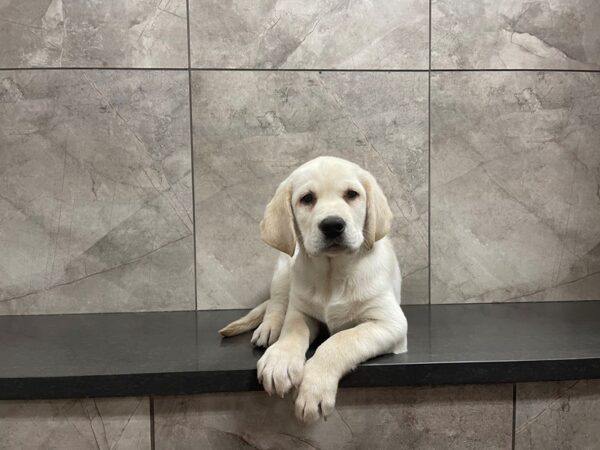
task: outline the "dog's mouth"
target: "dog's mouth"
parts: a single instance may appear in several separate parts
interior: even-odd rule
[[[326,243],[322,249],[323,252],[330,253],[339,253],[348,250],[348,246],[343,242],[337,241],[332,241],[334,242],[330,242]]]

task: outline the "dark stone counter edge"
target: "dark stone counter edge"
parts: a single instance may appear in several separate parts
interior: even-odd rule
[[[30,378],[0,378],[0,399],[7,400],[78,398],[124,396],[183,395],[218,392],[240,392],[262,390],[256,379],[256,370],[224,371],[102,375]],[[498,361],[400,364],[360,366],[341,381],[340,387],[376,387],[418,385],[461,384],[479,384],[554,381],[600,378],[600,358],[578,359],[520,361]]]

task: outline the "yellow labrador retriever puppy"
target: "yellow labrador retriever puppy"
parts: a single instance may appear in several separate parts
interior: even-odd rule
[[[383,192],[372,175],[354,163],[334,157],[320,157],[303,164],[279,185],[273,198],[267,206],[261,226],[261,237],[266,243],[282,252],[273,277],[270,298],[242,318],[228,325],[219,332],[224,336],[231,336],[256,328],[252,340],[255,345],[269,347],[257,363],[258,378],[268,393],[283,396],[294,387],[297,391],[295,407],[297,417],[307,423],[332,414],[339,380],[359,363],[378,355],[389,352],[400,353],[407,350],[407,321],[400,307],[401,275],[396,257],[387,235],[391,226],[392,214]],[[316,334],[320,323],[325,324],[332,335],[318,347],[313,357],[306,361],[305,354]]]

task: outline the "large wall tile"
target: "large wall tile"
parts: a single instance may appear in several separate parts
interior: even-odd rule
[[[600,74],[578,73],[514,73],[492,72],[488,73],[440,73],[432,77],[431,217],[432,247],[432,302],[481,302],[597,299],[600,292],[600,85]]]
[[[228,3],[218,0],[190,0],[191,57],[193,67],[224,68],[310,68],[325,69],[330,68],[353,69],[426,69],[428,65],[428,2],[424,0],[380,0],[355,2],[334,0],[307,2],[236,0]]]
[[[187,73],[124,71],[49,71],[0,72],[0,313],[64,313],[178,309],[194,309],[191,168],[191,155],[189,141],[189,109]]]
[[[268,397],[265,392],[226,394],[210,394],[187,397],[173,397],[157,398],[155,402],[155,437],[157,450],[202,448],[207,450],[228,448],[289,449],[429,449],[433,448],[488,449],[510,449],[512,430],[512,386],[478,386],[372,389],[348,389],[339,391],[336,409],[326,422],[322,421],[310,426],[303,425],[293,416],[293,404],[289,398]]]
[[[587,69],[600,67],[600,3],[595,0],[477,0],[439,0],[432,2],[432,67],[456,69],[526,68]]]
[[[147,398],[111,398],[103,399],[33,401],[0,401],[0,450],[26,449],[31,450],[79,450],[84,449],[119,450],[150,449],[150,428],[149,403]]]
[[[90,2],[75,0],[33,0],[24,2],[19,0],[5,0],[0,5],[0,67],[187,67],[187,21],[185,0],[157,0],[153,1],[133,0],[102,0]]]
[[[319,155],[341,156],[361,164],[378,178],[390,200],[396,216],[392,234],[403,272],[403,303],[424,303],[428,302],[427,184],[427,73],[285,72],[207,72],[193,73],[194,162],[197,233],[198,308],[232,308],[253,306],[268,297],[268,288],[277,252],[260,241],[258,225],[266,205],[278,185],[294,168]]]
[[[555,383],[541,383],[521,384],[517,385],[516,419],[515,428],[515,450],[535,450],[592,449],[597,448],[600,441],[600,429],[597,424],[600,416],[600,380],[587,380]]]

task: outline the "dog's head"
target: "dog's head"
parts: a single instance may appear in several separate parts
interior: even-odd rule
[[[369,250],[376,241],[384,237],[390,230],[392,214],[385,196],[374,178],[370,173],[353,163],[339,158],[329,157],[319,157],[308,162],[301,166],[279,185],[273,198],[266,207],[265,214],[261,224],[261,237],[268,245],[293,256],[297,240],[310,256],[326,255],[331,256],[355,252],[363,246]]]

